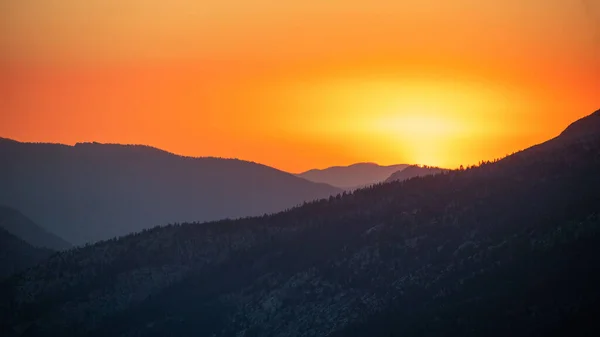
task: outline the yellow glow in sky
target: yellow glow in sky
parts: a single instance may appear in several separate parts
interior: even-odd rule
[[[364,161],[383,164],[412,163],[456,167],[503,156],[557,135],[567,124],[600,108],[600,3],[592,0],[517,0],[495,1],[467,0],[304,0],[300,1],[250,0],[85,0],[0,0],[0,136],[19,140],[69,143],[88,141],[147,144],[185,155],[233,157],[255,161],[293,172]]]

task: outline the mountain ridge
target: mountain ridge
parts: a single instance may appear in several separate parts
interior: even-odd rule
[[[593,113],[583,118],[576,121],[571,124],[561,133],[559,137],[584,137],[596,134],[600,126],[600,109]]]
[[[599,330],[591,311],[600,300],[598,264],[600,260],[600,128],[586,141],[558,136],[561,146],[553,146],[553,140],[495,161],[470,168],[372,186],[266,216],[159,227],[54,255],[44,264],[0,283],[0,296],[8,301],[0,304],[0,329],[8,336],[39,336],[69,334],[73,336],[153,336],[169,334],[181,336],[272,336],[311,337],[330,335],[336,337],[365,336],[526,336],[565,332],[574,337]]]
[[[384,182],[402,181],[416,177],[438,174],[444,171],[444,169],[437,167],[421,166],[415,165],[411,165],[404,169],[394,173],[388,178]]]
[[[210,157],[197,158],[180,156],[148,146],[130,145],[108,145],[97,143],[80,143],[74,146],[41,143],[0,142],[0,160],[10,164],[0,166],[0,183],[8,188],[0,190],[0,203],[16,208],[26,214],[35,222],[42,223],[52,232],[75,244],[81,244],[122,235],[164,223],[191,221],[206,221],[276,212],[315,199],[324,198],[342,191],[326,184],[311,182],[274,168],[264,165],[237,159],[225,159]]]
[[[16,209],[0,205],[0,227],[34,247],[48,248],[54,250],[64,250],[72,247],[72,245],[61,238],[50,232],[32,221]]]
[[[28,268],[32,267],[49,257],[55,251],[45,248],[38,248],[31,245],[20,238],[14,235],[3,228],[0,228],[0,281],[10,276],[23,271]]]
[[[324,183],[344,189],[354,189],[382,182],[393,173],[410,166],[406,164],[384,165],[368,162],[357,163],[346,166],[334,166],[323,169],[313,169],[297,174],[298,176],[311,181]]]

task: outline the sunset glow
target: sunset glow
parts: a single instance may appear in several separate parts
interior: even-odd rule
[[[161,1],[155,0],[22,0],[0,3],[0,136],[25,141],[72,143],[83,141],[148,144],[183,155],[233,157],[250,160],[293,172],[363,161],[385,164],[408,163],[456,167],[503,156],[557,135],[567,124],[600,108],[600,3],[563,0],[507,0],[499,7],[496,2],[465,0],[356,1],[184,0]]]

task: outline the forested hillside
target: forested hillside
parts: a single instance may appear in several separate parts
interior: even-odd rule
[[[594,312],[600,297],[600,110],[568,128],[560,137],[494,162],[485,162],[477,167],[378,185],[314,202],[274,215],[201,224],[191,223],[161,227],[53,255],[48,261],[0,284],[0,328],[3,336],[326,336],[487,336],[598,335]]]

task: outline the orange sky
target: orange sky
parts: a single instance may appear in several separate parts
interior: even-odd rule
[[[0,0],[0,136],[19,140],[69,143],[88,141],[148,144],[184,155],[234,157],[255,161],[293,172],[363,161],[383,163],[417,163],[451,167],[496,158],[555,136],[572,121],[600,108],[600,2],[593,0],[508,0],[502,1],[456,0],[365,1],[347,0],[200,0],[85,0]]]

